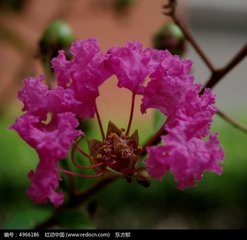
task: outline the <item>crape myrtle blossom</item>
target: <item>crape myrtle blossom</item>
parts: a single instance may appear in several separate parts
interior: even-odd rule
[[[210,171],[220,174],[222,170],[220,163],[223,159],[223,151],[217,139],[217,135],[209,133],[213,116],[216,111],[214,106],[215,98],[209,89],[205,90],[203,94],[199,95],[201,84],[194,84],[194,78],[190,75],[191,61],[181,60],[178,56],[174,56],[167,51],[160,51],[143,47],[139,42],[128,42],[125,47],[114,47],[103,53],[95,39],[88,39],[73,42],[70,51],[72,58],[67,59],[63,50],[59,51],[58,56],[51,61],[58,84],[51,89],[45,84],[42,76],[35,78],[28,78],[24,80],[24,86],[17,96],[23,103],[24,115],[18,118],[12,128],[17,131],[24,140],[37,151],[40,160],[36,170],[28,174],[32,184],[26,193],[37,203],[45,203],[49,200],[56,207],[62,204],[64,196],[59,188],[60,172],[76,176],[89,177],[124,177],[130,182],[132,178],[143,181],[143,170],[148,171],[149,176],[160,179],[169,171],[173,174],[179,189],[193,186],[196,182],[201,179],[204,171]],[[118,78],[117,86],[126,88],[132,92],[132,100],[127,129],[119,128],[110,121],[105,134],[96,104],[96,100],[99,95],[99,88],[109,77],[114,75]],[[130,134],[136,95],[142,95],[141,113],[145,113],[148,108],[156,108],[167,117],[166,122],[162,126],[167,134],[163,136],[160,144],[156,146],[145,144],[142,148],[139,143],[137,129]],[[97,117],[102,137],[102,140],[88,140],[89,154],[79,147],[79,141],[82,137],[86,137],[83,130],[79,125],[79,121],[90,118]],[[72,163],[81,171],[74,172],[59,167],[60,161],[69,161],[65,158],[70,150]],[[77,151],[89,160],[89,165],[85,166],[78,163],[75,155]],[[142,159],[138,156],[146,151],[148,155],[143,167],[138,167],[137,163]],[[83,169],[91,169],[93,174],[83,173]]]

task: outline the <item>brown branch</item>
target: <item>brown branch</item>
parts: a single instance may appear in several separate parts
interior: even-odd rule
[[[56,226],[58,217],[62,212],[66,210],[75,208],[79,206],[87,200],[93,195],[99,191],[110,183],[114,181],[114,179],[108,178],[104,178],[93,185],[92,187],[85,191],[77,195],[70,195],[68,202],[61,207],[55,210],[51,217],[46,220],[43,222],[35,226],[34,229],[38,230],[39,229],[45,229],[50,228]]]
[[[217,109],[217,114],[223,119],[233,126],[247,133],[247,126],[246,126],[241,123],[240,123],[236,120],[222,112],[221,110]]]
[[[176,6],[176,1],[172,0],[170,0],[168,5],[163,6],[165,10],[164,14],[170,16],[172,19],[182,31],[185,37],[191,44],[195,50],[204,62],[212,72],[215,71],[215,67],[213,65],[210,60],[194,38],[190,32],[188,28],[185,24],[183,24],[179,17],[175,14]]]
[[[204,89],[207,88],[212,88],[227,74],[239,63],[247,56],[247,43],[246,43],[231,60],[222,68],[214,71],[211,76],[207,83],[205,84]]]
[[[199,45],[198,43],[193,37],[189,30],[176,15],[173,15],[172,19],[179,27],[182,31],[185,37],[191,44],[195,50],[207,66],[213,73],[215,70],[215,68],[210,60],[202,49]]]

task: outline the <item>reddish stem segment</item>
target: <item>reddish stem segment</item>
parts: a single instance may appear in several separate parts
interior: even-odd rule
[[[91,169],[99,167],[100,166],[104,164],[101,162],[93,165],[85,166],[80,164],[76,161],[75,154],[76,148],[78,148],[78,142],[76,143],[72,146],[71,153],[71,159],[73,164],[77,167],[81,169]],[[88,154],[90,161],[91,159],[91,158]],[[83,152],[84,154],[84,151]]]
[[[105,172],[100,172],[96,174],[84,174],[73,172],[69,170],[63,169],[60,168],[59,171],[69,175],[82,177],[85,178],[92,178],[99,177],[105,174],[103,173]]]
[[[96,105],[95,107],[96,109],[96,114],[98,123],[100,130],[102,138],[103,141],[105,139],[105,135],[102,123],[98,110]]]
[[[146,148],[149,146],[159,142],[161,135],[163,135],[167,133],[167,130],[166,132],[165,127],[166,121],[165,121],[157,132],[146,142],[142,149],[141,154],[144,154],[146,152]]]
[[[128,125],[126,133],[126,135],[128,135],[130,130],[133,118],[134,111],[135,101],[135,96],[136,96],[133,92],[132,96],[131,109],[129,119]]]

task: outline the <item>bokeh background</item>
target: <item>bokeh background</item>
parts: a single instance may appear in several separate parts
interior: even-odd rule
[[[139,41],[146,47],[152,46],[152,40],[154,35],[168,19],[162,13],[162,5],[167,1],[131,0],[126,1],[112,0],[0,0],[0,161],[0,228],[29,228],[42,221],[51,214],[53,210],[51,206],[38,206],[34,204],[27,198],[25,191],[29,185],[27,173],[30,169],[34,169],[38,160],[35,152],[12,131],[7,129],[21,113],[21,105],[16,98],[18,90],[22,87],[23,78],[29,76],[36,76],[44,72],[39,56],[38,43],[44,31],[53,20],[60,19],[66,21],[72,28],[76,39],[95,37],[99,40],[103,49],[123,45],[128,41],[134,40]],[[61,219],[60,227],[71,228],[241,228],[247,227],[247,154],[246,149],[247,135],[216,116],[213,126],[213,130],[219,132],[219,137],[225,151],[224,173],[220,177],[213,174],[207,173],[201,182],[194,188],[182,192],[176,189],[172,178],[169,174],[162,182],[153,181],[150,187],[146,188],[135,183],[129,184],[123,180],[113,183],[96,195],[84,206],[76,212],[67,212]],[[196,39],[216,66],[224,66],[230,59],[247,40],[246,21],[247,2],[243,0],[212,0],[204,1],[188,0],[179,2],[179,12],[187,23]],[[245,59],[215,87],[214,91],[217,95],[217,107],[247,125],[247,83],[246,75],[247,63]],[[109,119],[118,124],[124,124],[128,119],[130,96],[122,90],[115,90],[115,78],[102,85],[100,98],[97,100],[105,125]],[[188,45],[184,57],[194,60],[193,71],[198,82],[205,82],[209,76],[209,72],[192,48]],[[146,139],[146,133],[154,131],[154,124],[153,113],[149,112],[146,117],[135,114],[135,125],[140,128],[141,139]],[[81,178],[78,182],[84,188],[87,184]],[[127,5],[116,5],[116,2],[131,2]],[[149,129],[142,133],[141,129]]]

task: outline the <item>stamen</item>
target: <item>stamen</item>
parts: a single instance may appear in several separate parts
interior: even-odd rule
[[[135,96],[136,96],[133,92],[132,96],[131,109],[129,119],[128,125],[126,133],[126,135],[128,135],[130,130],[133,118],[134,109],[135,103]]]
[[[60,171],[66,174],[75,176],[79,176],[85,178],[92,178],[99,177],[103,175],[104,175],[105,171],[100,172],[96,174],[83,174],[70,171],[65,169],[59,168],[59,172]]]
[[[105,138],[105,134],[103,128],[102,122],[97,108],[97,106],[95,103],[96,113],[97,119],[99,126],[101,134],[103,141]]]

